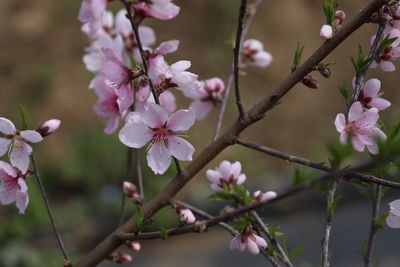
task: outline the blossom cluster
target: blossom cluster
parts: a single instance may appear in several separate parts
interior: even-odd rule
[[[29,202],[28,187],[26,181],[29,174],[30,157],[33,151],[31,145],[33,143],[38,143],[42,141],[44,137],[50,135],[59,128],[61,122],[55,119],[49,120],[44,123],[36,130],[24,130],[20,131],[16,129],[15,125],[8,119],[0,116],[0,156],[8,155],[11,164],[0,160],[0,204],[7,205],[15,202],[20,213],[23,214]]]

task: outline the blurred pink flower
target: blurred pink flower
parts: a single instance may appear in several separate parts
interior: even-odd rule
[[[386,222],[389,227],[394,228],[400,228],[400,199],[399,199],[389,203],[390,208],[388,217],[386,218]]]
[[[252,232],[251,230],[246,228],[244,231],[233,238],[233,239],[230,243],[230,249],[235,250],[235,249],[239,250],[243,253],[246,249],[247,250],[252,254],[259,254],[260,250],[260,249],[265,250],[268,246],[266,241],[261,237]]]
[[[224,160],[220,164],[215,170],[211,169],[207,170],[206,174],[208,179],[211,183],[211,188],[215,191],[223,191],[225,183],[230,189],[234,183],[240,185],[244,183],[246,179],[246,175],[241,173],[241,163],[237,161],[231,164],[229,161]]]
[[[132,6],[135,12],[135,17],[146,18],[144,17],[156,18],[162,20],[168,20],[172,19],[177,16],[181,8],[172,3],[172,0],[153,0],[151,1],[141,0]]]
[[[57,131],[61,124],[61,121],[57,119],[52,119],[44,122],[36,131],[43,137],[47,136]]]
[[[175,211],[179,217],[180,222],[185,225],[190,224],[191,224],[195,223],[196,219],[196,218],[191,210],[186,208],[180,207],[179,205],[175,207]]]
[[[87,32],[90,37],[95,37],[98,32],[102,26],[103,14],[105,11],[107,4],[107,0],[83,0],[81,6],[79,13],[78,18],[81,22],[87,24],[88,32]]]
[[[266,202],[273,199],[277,197],[277,193],[273,191],[261,192],[263,191],[255,191],[253,195],[253,201],[256,202]]]
[[[359,96],[358,100],[362,105],[363,107],[367,109],[371,108],[375,108],[379,110],[384,110],[390,107],[391,103],[388,101],[379,97],[383,94],[381,92],[380,94],[381,84],[380,80],[374,78],[369,80],[363,85],[362,90]],[[355,80],[353,78],[353,88],[355,87],[355,83],[354,85]]]
[[[272,63],[273,58],[271,54],[269,52],[265,51],[264,52],[264,47],[262,43],[258,40],[254,39],[249,39],[245,41],[244,40],[243,47],[244,63],[253,66],[257,67],[264,68],[268,66]]]
[[[333,29],[331,25],[325,24],[321,27],[319,35],[323,38],[329,40],[327,39],[331,39],[333,36]]]

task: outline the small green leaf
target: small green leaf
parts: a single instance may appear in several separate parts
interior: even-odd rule
[[[303,247],[300,247],[296,248],[290,251],[290,252],[289,256],[290,260],[294,262],[297,258],[299,256],[305,251],[305,248]]]
[[[346,107],[349,102],[349,99],[350,97],[346,82],[345,82],[340,86],[339,85],[338,89],[343,98],[344,98],[346,105]]]
[[[214,193],[207,198],[213,200],[218,200],[229,201],[235,198],[232,195],[232,194],[225,192],[217,192],[215,193]]]
[[[234,222],[234,228],[239,232],[241,232],[252,223],[251,219],[249,217],[245,217],[245,218],[240,219]]]
[[[143,230],[144,226],[144,214],[143,210],[141,206],[137,206],[135,219],[136,217],[135,226],[137,232],[141,232]]]
[[[168,230],[165,228],[161,228],[160,230],[160,234],[162,239],[165,240],[168,238]]]
[[[28,125],[28,114],[27,107],[24,105],[19,105],[19,107],[22,123],[23,128],[22,126],[23,131],[24,130],[27,129]]]
[[[297,45],[294,56],[293,63],[293,67],[296,68],[300,65],[303,54],[304,48],[305,46],[304,45],[300,47],[300,45],[298,42]]]
[[[338,196],[333,199],[333,200],[329,198],[328,201],[328,214],[333,215],[336,209],[336,208],[342,197],[340,196]]]

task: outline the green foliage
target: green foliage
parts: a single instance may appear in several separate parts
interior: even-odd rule
[[[166,228],[162,228],[160,229],[161,237],[164,241],[165,240],[168,238],[168,230]]]
[[[144,219],[144,214],[143,210],[141,206],[137,206],[135,217],[135,228],[136,232],[141,232],[144,228],[145,224]]]
[[[285,235],[284,233],[280,231],[280,225],[278,224],[271,224],[267,226],[268,232],[271,236],[271,237],[275,239],[275,238],[280,237]]]
[[[234,191],[236,195],[236,201],[241,205],[247,205],[251,203],[252,198],[249,193],[245,186],[239,186],[235,183],[234,182],[233,187]]]
[[[20,117],[21,115],[22,129],[24,130],[28,128],[28,115],[27,106],[25,105],[19,105]]]
[[[338,89],[343,98],[344,98],[346,105],[347,106],[350,101],[350,95],[349,90],[347,86],[347,82],[345,81],[342,85],[338,86]]]
[[[314,176],[310,173],[306,171],[308,170],[304,168],[298,168],[296,167],[294,171],[294,178],[293,185],[297,186],[303,184],[308,181],[312,179],[313,177]]]
[[[234,199],[233,195],[231,193],[225,192],[216,192],[214,193],[207,198],[211,200],[226,201],[230,201]]]
[[[244,229],[250,225],[251,225],[252,221],[250,217],[245,217],[240,219],[239,219],[234,222],[234,227],[238,232],[242,232]]]
[[[356,75],[360,75],[366,68],[369,62],[368,61],[364,54],[362,47],[359,44],[358,54],[357,59],[354,59],[352,56],[351,59]]]
[[[300,256],[303,252],[304,254],[305,248],[303,247],[297,247],[299,248],[292,249],[289,254],[289,257],[292,262],[295,262],[298,256]]]
[[[303,54],[304,48],[305,47],[304,45],[302,46],[301,47],[299,43],[297,43],[297,45],[294,56],[293,63],[293,70],[297,68],[300,64]]]
[[[332,25],[333,25],[334,20],[335,18],[335,14],[339,6],[339,0],[326,0],[324,1],[324,5],[323,7],[326,19],[327,24]]]

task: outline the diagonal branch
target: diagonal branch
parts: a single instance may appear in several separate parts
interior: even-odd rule
[[[182,174],[178,175],[167,184],[162,191],[146,204],[143,208],[145,218],[149,218],[162,208],[169,204],[169,201],[204,167],[227,147],[235,143],[235,139],[241,132],[254,123],[261,119],[266,112],[274,107],[277,102],[285,95],[306,75],[321,61],[346,39],[350,35],[369,20],[370,16],[378,9],[388,1],[385,0],[373,0],[363,9],[348,23],[342,26],[332,39],[326,42],[318,49],[314,52],[312,56],[287,77],[283,82],[270,96],[266,97],[257,103],[248,113],[244,120],[238,120],[231,125],[226,132],[215,141],[204,149],[200,154],[185,170]],[[122,241],[115,237],[115,232],[113,232],[96,246],[89,254],[78,262],[76,267],[93,267],[107,257]],[[132,232],[135,227],[135,216],[132,216],[127,222],[115,231]]]

